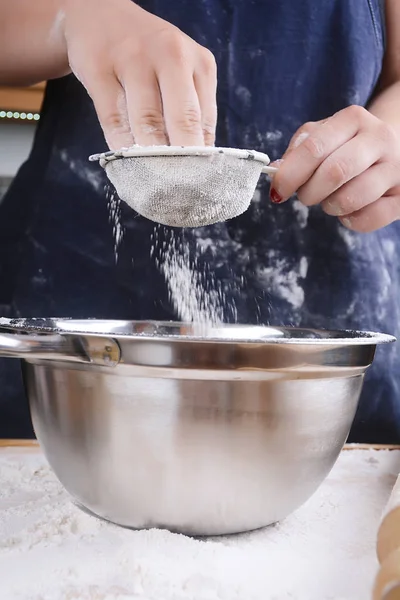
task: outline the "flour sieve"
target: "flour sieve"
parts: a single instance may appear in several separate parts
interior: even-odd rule
[[[159,146],[147,147],[133,146],[114,152],[107,152],[90,156],[88,160],[100,162],[119,197],[138,213],[150,220],[166,225],[178,227],[198,227],[228,220],[241,214],[247,210],[251,202],[261,173],[272,174],[276,172],[276,168],[268,166],[270,162],[268,155],[257,151],[216,147],[189,147]]]

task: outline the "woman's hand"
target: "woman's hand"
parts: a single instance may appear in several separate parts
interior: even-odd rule
[[[290,198],[296,192],[299,199],[304,205],[309,206],[320,204],[325,213],[339,218],[343,225],[350,229],[361,232],[369,232],[383,227],[400,218],[400,139],[395,130],[360,106],[351,106],[340,111],[324,121],[307,123],[296,132],[291,141],[271,185],[271,200],[277,204]]]
[[[69,64],[73,72],[85,87],[93,101],[108,145],[113,150],[134,144],[147,145],[212,145],[214,141],[217,116],[216,103],[216,67],[213,55],[174,26],[142,9],[129,0],[63,0],[63,9],[60,24],[65,37]]]

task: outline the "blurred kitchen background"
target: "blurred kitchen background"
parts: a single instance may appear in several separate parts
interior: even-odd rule
[[[31,87],[21,88],[15,88],[0,86],[0,202],[18,169],[28,156],[31,149],[35,132],[40,116],[40,110],[43,98],[45,82]]]

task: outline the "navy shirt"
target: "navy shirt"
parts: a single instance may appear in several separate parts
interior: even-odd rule
[[[150,251],[155,232],[161,242],[171,238],[171,230],[141,218],[122,203],[119,213],[124,235],[115,261],[113,229],[105,192],[106,178],[98,164],[88,162],[88,155],[107,149],[91,100],[79,82],[72,75],[48,84],[40,123],[30,158],[22,167],[0,207],[0,306],[2,316],[56,316],[134,319],[177,319],[165,282]],[[219,68],[217,145],[261,150],[275,160],[283,154],[292,135],[303,122],[320,120],[351,104],[367,105],[379,77],[384,51],[384,34],[379,0],[208,0],[148,0],[140,5],[174,24],[214,53]],[[295,198],[278,207],[268,200],[268,180],[262,175],[252,205],[245,214],[228,222],[191,230],[174,230],[175,237],[182,237],[199,269],[206,263],[211,285],[221,286],[226,296],[225,321],[233,322],[376,330],[399,335],[400,311],[399,222],[371,234],[352,233],[318,207],[307,209]],[[368,372],[350,441],[400,442],[399,349],[397,344],[379,348],[372,368]],[[0,360],[0,437],[33,435],[17,361]]]

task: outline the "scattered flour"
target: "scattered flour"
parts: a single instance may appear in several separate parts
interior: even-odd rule
[[[96,192],[102,194],[104,190],[104,180],[101,173],[88,166],[81,160],[72,160],[69,156],[66,150],[60,150],[60,159],[66,164],[73,173],[87,184],[91,185]],[[107,202],[107,207],[109,215],[109,221],[112,226],[114,242],[114,250],[115,260],[118,260],[119,249],[122,241],[124,232],[121,220],[121,201],[116,193],[107,183],[105,190]]]
[[[96,171],[92,166],[87,166],[86,162],[81,159],[74,160],[70,158],[69,153],[65,150],[60,150],[60,158],[67,166],[85,185],[89,184],[97,192],[102,193],[104,186],[104,180],[101,172]]]
[[[343,226],[339,226],[338,229],[338,233],[339,235],[345,243],[349,250],[355,250],[357,246],[358,242],[358,234],[347,229]]]
[[[261,190],[260,189],[256,189],[254,194],[252,202],[255,204],[259,204],[261,202],[262,198]]]
[[[296,215],[299,227],[303,229],[307,226],[309,213],[309,208],[303,204],[295,197],[292,202],[292,208]]]
[[[283,136],[283,132],[279,130],[272,130],[274,131],[269,131],[265,133],[265,139],[268,143],[272,143],[277,142],[281,140]]]
[[[382,245],[384,250],[386,254],[387,259],[391,260],[395,258],[394,257],[396,252],[396,246],[395,242],[391,239],[382,239]]]
[[[275,258],[274,266],[268,267],[263,267],[258,269],[258,276],[264,287],[280,298],[286,300],[294,309],[300,309],[304,302],[304,292],[303,288],[300,284],[300,280],[306,278],[308,267],[308,261],[306,257],[302,257],[299,262],[297,268],[289,268],[288,263],[285,259]],[[270,251],[270,259],[274,258],[274,251]]]
[[[237,85],[235,92],[239,99],[243,102],[244,106],[248,107],[251,105],[252,97],[251,91],[243,85],[239,85],[238,87]]]
[[[354,450],[343,452],[328,478],[308,502],[280,524],[251,533],[219,538],[194,539],[160,530],[134,531],[123,529],[90,516],[76,508],[53,474],[40,451],[3,448],[0,452],[0,469],[2,481],[0,492],[0,597],[9,600],[352,600],[364,600],[371,597],[373,579],[378,566],[375,551],[376,533],[381,515],[399,471],[400,453],[395,451]]]

